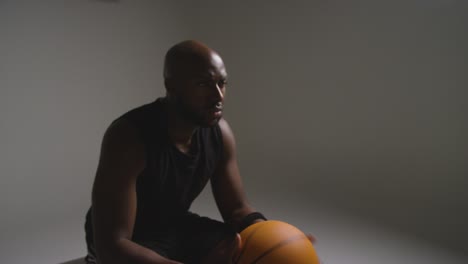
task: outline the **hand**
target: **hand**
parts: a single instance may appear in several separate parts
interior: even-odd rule
[[[311,234],[306,234],[306,236],[310,241],[312,244],[315,244],[317,241],[316,237]]]
[[[308,239],[309,239],[311,243],[315,245],[317,241],[316,237],[314,235],[310,234],[305,234]],[[319,258],[319,263],[322,264],[324,264],[324,262],[320,259]]]
[[[233,259],[237,254],[240,249],[241,243],[241,238],[238,233],[234,239],[230,238],[222,241],[202,260],[201,264],[217,264],[224,263],[229,264],[233,263]]]

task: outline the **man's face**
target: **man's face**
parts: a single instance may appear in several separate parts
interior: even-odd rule
[[[181,77],[174,81],[175,86],[174,93],[171,94],[175,101],[180,115],[186,120],[198,126],[212,126],[216,124],[222,116],[223,105],[227,81],[227,73],[222,59],[216,54],[212,54],[207,60],[201,60],[186,64],[181,73]]]

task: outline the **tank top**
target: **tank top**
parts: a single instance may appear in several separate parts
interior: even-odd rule
[[[192,137],[192,146],[188,154],[180,152],[171,141],[168,134],[167,115],[164,105],[165,98],[158,98],[157,101],[132,109],[115,120],[124,119],[128,121],[137,129],[139,139],[144,143],[146,160],[145,167],[137,178],[136,188],[137,202],[137,209],[133,235],[133,239],[144,239],[156,235],[178,218],[187,214],[192,203],[204,188],[214,172],[222,156],[223,150],[221,131],[219,125],[197,128]],[[86,216],[85,230],[88,243],[92,241],[91,207]]]

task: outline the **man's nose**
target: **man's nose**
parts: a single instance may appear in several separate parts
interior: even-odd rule
[[[224,91],[223,87],[216,83],[215,82],[214,89],[214,94],[217,100],[222,101],[224,100]]]

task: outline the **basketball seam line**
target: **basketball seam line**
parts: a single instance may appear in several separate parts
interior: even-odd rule
[[[263,253],[263,254],[256,258],[252,263],[253,264],[257,263],[261,259],[270,253],[275,250],[292,242],[306,238],[305,235],[301,234],[300,234],[283,241],[282,241]]]

